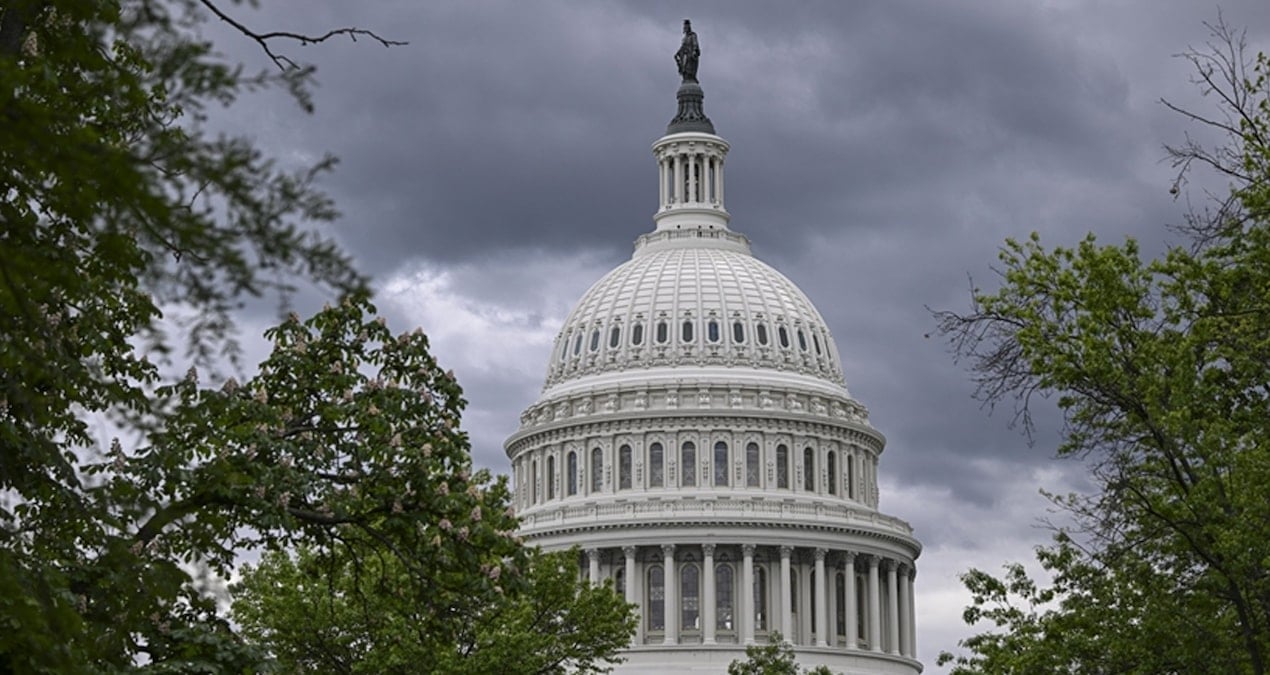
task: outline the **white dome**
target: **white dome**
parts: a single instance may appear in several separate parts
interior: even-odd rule
[[[596,374],[657,368],[694,369],[710,367],[784,371],[814,377],[838,388],[844,387],[841,365],[826,323],[804,293],[781,273],[750,255],[745,237],[724,229],[694,230],[649,233],[640,239],[634,256],[594,284],[575,306],[556,339],[546,381],[547,389]]]

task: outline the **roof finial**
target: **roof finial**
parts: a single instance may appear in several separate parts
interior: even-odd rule
[[[700,50],[696,34],[692,29],[690,20],[685,19],[683,26],[684,36],[680,47],[675,54],[675,59],[682,81],[677,93],[678,111],[668,127],[667,133],[696,132],[715,133],[712,123],[704,113],[702,103],[704,96],[697,79]]]

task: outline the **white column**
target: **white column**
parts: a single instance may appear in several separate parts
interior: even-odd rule
[[[753,557],[756,547],[752,544],[744,544],[742,548],[743,557],[742,586],[742,605],[740,617],[744,645],[754,644],[755,620],[754,576]]]
[[[678,204],[682,204],[684,200],[684,156],[677,153],[674,157],[674,201]]]
[[[635,546],[626,546],[622,548],[624,557],[625,593],[625,599],[627,603],[635,604],[639,607],[636,612],[638,620],[637,628],[632,638],[637,644],[645,621],[643,604],[640,600],[640,595],[637,590],[636,554],[637,550]]]
[[[792,642],[793,625],[792,608],[790,557],[793,549],[789,546],[780,546],[780,587],[779,596],[782,600],[781,605],[782,618],[781,631],[785,640]]]
[[[667,174],[667,165],[664,157],[658,157],[658,164],[659,198],[659,210],[665,208],[667,204],[667,185],[668,181]]]
[[[886,559],[885,564],[887,579],[888,627],[888,652],[892,654],[899,654],[899,625],[896,562],[892,559]]]
[[[858,632],[857,615],[856,579],[855,568],[855,553],[847,550],[844,554],[843,563],[843,573],[845,585],[844,591],[845,615],[846,649],[857,649],[857,636]]]
[[[914,566],[905,577],[905,581],[908,591],[907,596],[909,611],[908,655],[913,658],[917,658],[916,640],[915,586],[914,588],[916,571]]]
[[[900,655],[911,656],[908,650],[908,644],[911,633],[910,622],[910,614],[908,578],[908,571],[907,566],[900,566],[898,583],[896,588],[897,592],[899,609],[899,637],[897,649]]]
[[[600,566],[599,553],[598,549],[593,548],[585,550],[588,558],[589,566],[589,581],[591,585],[600,585]]]
[[[816,579],[814,592],[816,609],[815,619],[816,625],[816,645],[821,646],[828,646],[827,636],[830,632],[827,628],[827,608],[829,595],[826,591],[828,584],[826,583],[825,562],[826,549],[817,547],[814,551],[815,567],[815,575]]]
[[[675,560],[675,546],[671,544],[662,544],[664,560],[663,568],[665,573],[664,586],[664,644],[678,644],[678,611],[679,607],[678,578]]]
[[[711,644],[715,643],[716,620],[716,594],[714,564],[714,558],[715,544],[703,544],[703,567],[702,571],[703,579],[703,603],[700,614],[703,622],[703,644]]]
[[[877,556],[870,555],[868,561],[868,606],[867,619],[870,651],[881,651],[881,640],[879,584],[878,566],[879,560]]]
[[[716,162],[717,200],[718,205],[722,208],[724,205],[724,191],[723,168],[724,161],[722,157],[719,157]]]

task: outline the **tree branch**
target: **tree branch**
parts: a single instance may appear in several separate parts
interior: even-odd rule
[[[279,69],[284,71],[301,69],[300,65],[288,56],[274,52],[269,41],[280,39],[296,41],[302,46],[320,43],[337,36],[345,35],[355,42],[359,36],[371,39],[386,47],[403,46],[408,42],[386,39],[369,30],[350,27],[332,29],[321,35],[309,35],[285,31],[275,31],[260,33],[252,30],[223,11],[211,0],[199,0],[213,14],[245,36],[258,43],[264,52]]]

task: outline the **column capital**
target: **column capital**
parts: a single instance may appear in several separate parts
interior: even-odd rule
[[[588,558],[594,559],[599,556],[599,548],[589,548],[584,551]]]
[[[897,570],[898,565],[897,561],[891,558],[883,558],[882,561],[883,570],[884,569],[888,572],[893,572]]]
[[[661,547],[664,556],[673,559],[674,553],[676,548],[675,544],[662,544]]]
[[[876,569],[879,565],[880,557],[876,555],[867,555],[868,567],[871,569]]]
[[[842,553],[842,559],[844,564],[847,565],[854,566],[857,556],[856,552],[849,550],[843,550]]]
[[[790,558],[793,550],[792,546],[783,545],[779,547],[780,555],[782,559],[786,559]]]
[[[625,557],[632,558],[636,556],[637,547],[632,545],[624,546],[623,545],[622,550]]]
[[[716,544],[709,543],[707,544],[702,544],[703,554],[706,556],[713,556],[716,549]]]
[[[752,557],[756,550],[756,544],[744,544],[741,546],[743,555],[746,556]]]
[[[816,562],[823,562],[827,554],[827,549],[823,548],[814,548],[814,558]]]

